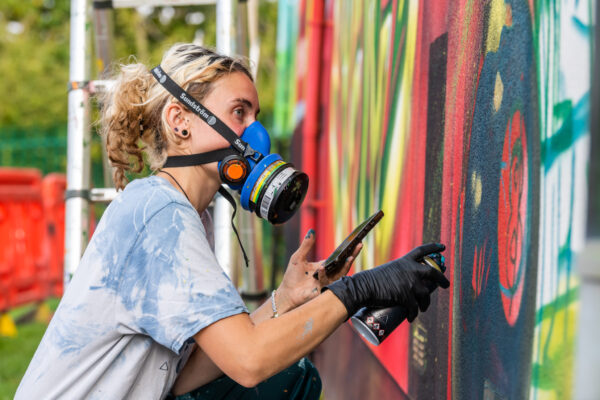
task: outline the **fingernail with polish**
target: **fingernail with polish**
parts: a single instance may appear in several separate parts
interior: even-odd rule
[[[305,238],[307,239],[310,238],[315,235],[315,231],[312,229],[310,229],[307,233]]]

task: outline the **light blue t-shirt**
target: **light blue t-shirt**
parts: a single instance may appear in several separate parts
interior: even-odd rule
[[[131,182],[106,210],[83,256],[77,271],[68,287],[16,393],[16,399],[87,399],[159,399],[166,395],[191,352],[193,341],[191,337],[205,327],[223,318],[248,311],[231,281],[218,264],[206,234],[206,229],[200,216],[183,195],[164,179],[154,176]]]

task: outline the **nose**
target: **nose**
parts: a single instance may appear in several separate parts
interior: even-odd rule
[[[258,122],[256,118],[257,117],[251,116],[247,118],[247,124],[245,129],[247,129],[252,125],[257,122]]]

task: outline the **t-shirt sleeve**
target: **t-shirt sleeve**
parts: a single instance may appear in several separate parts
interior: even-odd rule
[[[205,327],[223,318],[248,311],[231,281],[219,265],[207,241],[202,223],[197,213],[191,207],[175,203],[170,203],[148,219],[133,248],[124,270],[119,289],[125,307],[123,319],[125,324],[140,333],[149,335],[156,341],[178,353],[185,341]]]

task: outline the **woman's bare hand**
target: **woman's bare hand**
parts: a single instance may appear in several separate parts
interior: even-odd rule
[[[281,284],[276,293],[276,301],[278,309],[281,313],[288,311],[303,304],[320,294],[323,287],[335,281],[348,273],[354,261],[362,249],[362,243],[359,243],[338,273],[333,276],[328,276],[323,266],[324,260],[313,262],[308,261],[307,257],[314,245],[315,241],[315,232],[311,228],[305,237],[299,248],[291,257]],[[316,272],[318,279],[314,277]]]

